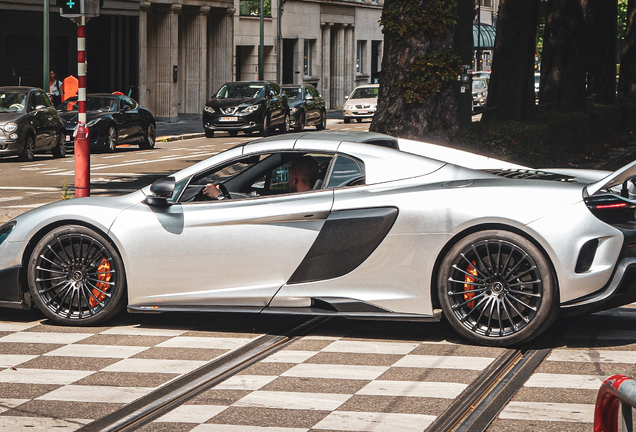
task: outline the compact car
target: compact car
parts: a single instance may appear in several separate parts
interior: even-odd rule
[[[370,84],[356,87],[349,96],[345,97],[346,101],[342,111],[344,123],[350,123],[353,118],[358,122],[362,122],[363,119],[372,119],[376,111],[379,88],[379,84]]]
[[[33,161],[35,153],[51,152],[57,159],[66,155],[66,144],[64,138],[64,127],[56,111],[46,93],[41,89],[33,87],[16,86],[12,87],[0,87],[0,156],[18,155],[23,161]]]

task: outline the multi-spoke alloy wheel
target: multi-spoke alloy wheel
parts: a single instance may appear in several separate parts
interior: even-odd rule
[[[118,313],[124,305],[125,278],[122,263],[116,251],[108,241],[92,230],[81,226],[63,226],[55,229],[45,236],[36,246],[31,256],[28,266],[28,279],[30,292],[39,309],[48,317],[59,323],[77,325],[92,325],[109,318]]]
[[[447,254],[441,265],[438,283],[438,294],[445,316],[459,333],[481,344],[500,346],[518,344],[532,339],[547,329],[557,316],[558,304],[552,271],[546,259],[536,246],[521,236],[503,231],[483,231],[468,236],[457,243]]]

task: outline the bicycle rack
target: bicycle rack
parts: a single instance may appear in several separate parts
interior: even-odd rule
[[[599,390],[595,406],[594,421],[594,432],[619,432],[619,407],[622,407],[622,426],[621,431],[630,432],[634,432],[632,418],[632,408],[636,408],[636,381],[629,377],[622,375],[612,375],[604,381]]]

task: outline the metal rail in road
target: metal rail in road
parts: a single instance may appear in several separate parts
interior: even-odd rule
[[[306,318],[295,322],[288,327],[260,337],[237,350],[233,351],[129,404],[119,410],[80,428],[77,432],[125,432],[134,430],[156,419],[205,391],[283,348],[326,322],[329,318],[317,317],[312,319]],[[565,330],[566,322],[559,321],[553,327],[561,331],[546,334],[532,343],[518,349],[507,349],[432,423],[426,432],[484,432],[515,394],[549,354],[552,348]]]

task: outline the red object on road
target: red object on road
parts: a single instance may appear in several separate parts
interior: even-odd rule
[[[613,375],[606,379],[599,390],[595,406],[594,421],[594,432],[619,432],[619,409],[623,404],[623,410],[636,407],[636,381],[629,377],[622,375]],[[628,431],[633,431],[633,426],[631,423],[631,409],[628,413],[623,413],[623,417],[628,417],[626,426]]]

